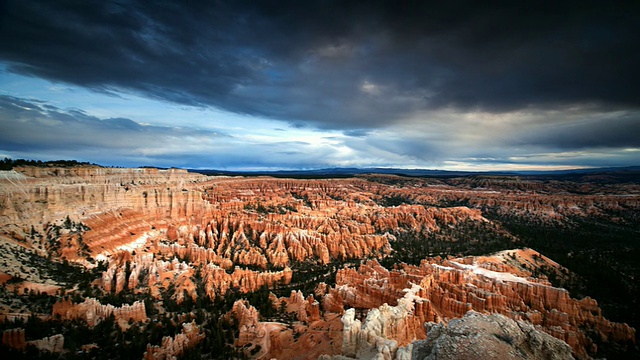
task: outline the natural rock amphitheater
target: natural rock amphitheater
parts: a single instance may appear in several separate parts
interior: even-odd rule
[[[599,178],[558,180],[505,177],[415,178],[387,175],[367,175],[342,179],[282,179],[267,177],[212,177],[176,169],[127,169],[81,166],[77,167],[20,167],[0,173],[0,264],[2,352],[11,355],[93,358],[129,357],[151,359],[192,358],[309,359],[560,359],[621,358],[637,356],[637,268],[632,260],[609,261],[631,241],[639,240],[640,184]],[[596,294],[605,293],[607,284],[595,281],[608,270],[630,298],[603,298],[603,309]],[[589,236],[600,233],[612,235],[609,249]],[[561,258],[585,272],[576,274]],[[594,268],[606,263],[612,270]],[[636,243],[627,248],[634,254]]]

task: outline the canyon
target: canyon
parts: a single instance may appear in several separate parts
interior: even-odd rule
[[[534,328],[561,340],[579,358],[586,358],[597,352],[597,346],[587,333],[598,333],[597,338],[622,343],[634,343],[636,331],[627,325],[611,322],[603,317],[595,300],[588,298],[580,300],[572,299],[566,290],[554,287],[546,280],[533,277],[528,268],[535,266],[549,266],[561,271],[558,264],[530,249],[505,251],[489,257],[469,257],[453,259],[427,258],[418,266],[403,265],[389,272],[374,259],[362,264],[357,269],[347,268],[337,271],[335,287],[320,286],[316,295],[322,295],[321,316],[311,304],[318,303],[313,298],[303,299],[301,295],[293,293],[289,299],[281,299],[287,303],[286,311],[295,313],[300,322],[308,324],[307,328],[298,328],[293,331],[303,332],[318,328],[317,322],[330,322],[333,314],[342,314],[343,332],[342,355],[350,358],[365,359],[371,358],[390,359],[402,358],[401,353],[416,340],[428,338],[426,324],[448,323],[473,311],[492,314],[499,314],[516,321],[524,321]],[[257,313],[245,309],[242,304],[236,304],[233,309],[242,320],[240,334],[243,344],[254,344],[258,340],[263,341],[260,349],[271,349],[263,340],[272,337],[270,331],[280,334],[283,330],[270,328],[256,321]],[[367,314],[363,320],[355,319],[356,311]],[[270,356],[280,358],[279,346]],[[322,314],[332,314],[324,320]]]
[[[178,169],[77,167],[17,167],[0,175],[0,245],[4,256],[0,268],[2,291],[3,348],[19,352],[32,345],[41,350],[107,356],[109,347],[97,336],[82,342],[57,332],[60,323],[84,322],[89,334],[109,325],[114,337],[123,332],[120,344],[131,348],[132,357],[154,359],[178,357],[197,351],[208,357],[231,356],[258,359],[328,358],[391,359],[425,358],[441,343],[452,347],[461,326],[489,344],[496,340],[510,349],[525,348],[530,359],[556,353],[559,358],[587,358],[637,352],[635,329],[627,324],[608,320],[596,300],[586,295],[579,276],[547,255],[545,248],[569,262],[598,253],[589,248],[568,250],[560,243],[527,235],[533,228],[580,232],[585,223],[604,224],[633,235],[640,215],[640,185],[632,182],[601,183],[508,177],[418,178],[374,174],[342,179],[282,179],[267,177],[207,176]],[[630,292],[635,295],[634,267],[622,260],[613,265]],[[510,330],[491,339],[484,335],[497,324]],[[52,328],[40,338],[35,325]],[[575,295],[561,287],[566,284],[576,288]],[[634,313],[628,322],[636,326]]]

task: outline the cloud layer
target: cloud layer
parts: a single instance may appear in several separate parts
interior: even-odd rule
[[[639,6],[633,1],[626,5],[584,1],[547,5],[507,2],[503,7],[482,7],[474,2],[446,6],[425,4],[415,7],[396,2],[345,2],[307,1],[302,2],[234,1],[210,3],[129,1],[88,1],[67,3],[44,1],[7,1],[3,7],[0,56],[11,63],[11,70],[110,92],[126,89],[161,99],[193,105],[213,106],[232,111],[331,128],[365,128],[385,125],[418,111],[447,107],[499,112],[535,107],[551,108],[568,104],[593,104],[619,107],[640,106],[640,48]]]
[[[509,113],[496,118],[491,113],[466,113],[442,111],[432,115],[438,126],[423,123],[420,116],[405,123],[361,133],[351,133],[288,130],[230,134],[209,129],[145,125],[126,118],[98,118],[78,109],[62,109],[43,101],[0,95],[0,143],[6,156],[48,159],[74,159],[110,165],[129,166],[149,165],[233,169],[307,169],[331,167],[421,167],[463,169],[504,169],[591,166],[622,166],[640,162],[640,135],[638,113],[620,113],[614,117],[609,114],[592,114],[585,120],[593,131],[578,130],[584,125],[574,118],[584,119],[582,110],[561,113]],[[554,115],[566,120],[554,122]],[[541,127],[541,119],[548,121]]]
[[[186,127],[175,127],[142,125],[132,120],[123,118],[110,118],[102,119],[89,115],[80,109],[62,109],[43,101],[0,95],[0,138],[1,150],[14,157],[34,157],[47,160],[60,159],[75,159],[100,163],[106,165],[137,166],[141,165],[246,169],[309,168],[315,168],[332,166],[346,160],[339,155],[341,144],[339,140],[311,138],[310,142],[281,137],[276,134],[234,136],[219,132]]]
[[[208,133],[193,128],[176,129],[164,126],[143,126],[133,120],[92,117],[82,110],[61,109],[44,102],[8,96],[2,99],[3,150],[14,152],[90,149],[106,149],[142,160],[163,156],[166,161],[188,156],[190,164],[201,160],[210,165],[305,167],[348,165],[439,166],[480,163],[593,165],[637,163],[640,134],[640,2],[565,1],[549,4],[506,2],[500,6],[483,6],[474,1],[445,5],[388,1],[279,1],[223,1],[211,2],[95,1],[65,2],[8,0],[0,4],[0,61],[13,73],[61,82],[112,95],[131,93],[167,102],[285,121],[294,128],[319,130],[317,143],[278,142],[274,135],[267,141]],[[98,133],[110,135],[108,143],[90,136]],[[226,155],[226,162],[212,160],[209,154]],[[251,150],[239,155],[238,146]],[[176,150],[167,144],[182,143]],[[184,145],[189,138],[198,144]]]

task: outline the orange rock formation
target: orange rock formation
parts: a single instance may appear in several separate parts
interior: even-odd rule
[[[147,349],[142,359],[149,360],[157,360],[174,359],[183,354],[184,351],[189,348],[194,346],[204,338],[204,334],[201,333],[195,322],[183,324],[182,332],[174,337],[164,337],[160,346],[155,346],[147,345]]]
[[[373,260],[361,265],[358,270],[347,268],[338,271],[335,287],[319,286],[315,294],[321,296],[323,305],[321,310],[313,297],[305,299],[301,292],[292,292],[289,298],[270,297],[274,306],[294,314],[299,322],[291,329],[282,323],[261,322],[257,310],[243,302],[237,302],[232,311],[239,320],[240,334],[237,345],[249,350],[256,348],[261,351],[254,352],[252,358],[263,359],[282,356],[286,349],[299,349],[303,344],[290,338],[295,331],[300,340],[312,333],[313,323],[318,324],[319,334],[330,339],[334,330],[340,329],[343,337],[341,347],[336,339],[329,345],[325,342],[315,343],[313,349],[322,348],[326,355],[340,354],[352,358],[371,358],[375,356],[386,359],[394,359],[398,351],[415,341],[428,337],[424,323],[445,323],[463,316],[471,310],[488,314],[500,314],[517,321],[526,321],[542,331],[569,344],[574,354],[581,359],[596,355],[597,349],[590,336],[597,331],[599,338],[622,343],[634,343],[635,330],[624,324],[610,322],[602,316],[595,300],[588,298],[580,300],[572,299],[565,290],[552,287],[547,280],[534,278],[529,270],[534,266],[560,266],[549,259],[530,249],[505,251],[492,256],[452,259],[427,259],[419,266],[403,265],[396,270],[387,270]],[[343,326],[333,322],[341,313]],[[315,353],[307,359],[315,358],[319,354]]]
[[[604,210],[640,210],[640,188],[636,185],[620,185],[602,196],[586,185],[575,185],[575,192],[586,191],[594,195],[572,195],[551,182],[520,182],[516,179],[464,179],[445,182],[435,179],[412,179],[389,176],[372,176],[355,179],[309,180],[209,177],[180,170],[135,169],[108,169],[88,166],[68,169],[24,167],[0,178],[0,241],[46,256],[56,250],[56,256],[91,267],[98,261],[106,261],[108,266],[96,284],[106,292],[150,292],[157,300],[170,288],[174,288],[173,299],[180,304],[187,297],[194,299],[202,292],[212,298],[234,291],[244,293],[293,282],[293,267],[302,263],[321,264],[390,255],[395,232],[404,230],[431,234],[463,222],[486,223],[481,209],[494,209],[553,222],[569,216],[603,215]],[[233,310],[242,325],[239,345],[263,344],[255,357],[284,357],[313,348],[313,355],[341,353],[343,347],[342,316],[346,309],[355,307],[352,324],[363,319],[367,311],[380,313],[379,320],[390,314],[392,321],[379,324],[383,337],[375,337],[363,323],[360,328],[386,355],[426,335],[423,322],[446,322],[473,310],[483,313],[499,313],[516,320],[525,320],[569,344],[578,357],[596,353],[596,346],[585,334],[585,329],[607,340],[634,341],[634,329],[604,320],[594,299],[573,300],[565,290],[554,288],[544,279],[534,279],[522,263],[534,268],[540,260],[551,267],[558,265],[528,250],[507,252],[495,256],[457,259],[427,259],[419,266],[402,265],[391,271],[370,260],[357,270],[348,267],[337,272],[335,287],[318,286],[313,298],[297,292],[273,302],[295,316],[298,322],[290,327],[279,323],[261,323],[256,311],[240,301]],[[52,313],[66,319],[82,318],[91,325],[112,314],[121,322],[147,320],[143,302],[117,308],[89,299],[78,305],[64,299],[55,305]],[[158,348],[148,348],[147,357],[172,356],[189,341],[177,336]],[[18,335],[7,333],[7,341],[22,346]],[[440,207],[463,202],[475,207]],[[8,276],[20,275],[11,268],[1,269]],[[345,343],[345,352],[353,355],[349,338]],[[186,339],[198,338],[185,326]],[[196,289],[196,278],[200,279],[204,289]],[[396,317],[399,306],[407,313]],[[67,215],[74,226],[65,224]]]
[[[230,314],[237,322],[240,332],[235,345],[242,348],[247,356],[254,359],[269,359],[273,358],[284,359],[296,358],[315,359],[324,354],[336,354],[340,352],[342,339],[342,326],[339,314],[329,313],[321,315],[316,312],[318,305],[314,300],[301,298],[301,293],[293,292],[290,298],[273,299],[277,307],[284,303],[285,311],[296,315],[299,321],[291,325],[280,322],[266,322],[260,321],[260,315],[254,307],[243,301],[236,301]]]
[[[522,268],[521,264],[507,254],[511,254],[516,258],[530,258],[532,250],[507,251],[492,257],[465,258],[444,260],[434,259],[424,260],[420,266],[403,265],[397,270],[387,271],[374,260],[360,266],[359,270],[347,269],[340,270],[336,279],[336,287],[328,293],[330,302],[341,297],[345,307],[376,309],[380,312],[389,311],[389,306],[403,306],[411,309],[406,312],[411,314],[399,320],[386,320],[384,333],[387,339],[396,341],[397,346],[405,346],[414,340],[427,337],[422,325],[426,322],[447,322],[452,319],[461,317],[470,310],[486,313],[499,313],[515,320],[525,320],[537,326],[547,333],[568,343],[576,355],[585,358],[596,353],[597,347],[587,335],[588,332],[597,332],[600,338],[623,343],[633,343],[635,339],[635,330],[624,324],[610,322],[602,316],[595,300],[588,298],[578,300],[571,298],[566,290],[552,287],[547,281],[533,278]],[[413,304],[406,305],[410,293]],[[393,347],[389,347],[389,351],[394,352]]]
[[[8,329],[3,332],[2,343],[5,346],[15,349],[24,350],[26,347],[26,342],[25,333],[23,328],[15,328],[13,329]]]
[[[131,320],[140,322],[148,319],[146,313],[144,301],[137,301],[130,305],[125,304],[121,307],[115,307],[109,304],[103,305],[98,301],[88,297],[83,303],[75,304],[69,299],[59,301],[54,304],[52,314],[54,317],[58,317],[69,320],[78,319],[82,319],[90,326],[94,326],[99,322],[113,315],[118,323],[123,327]]]

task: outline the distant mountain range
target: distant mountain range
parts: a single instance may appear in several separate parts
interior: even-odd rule
[[[454,171],[426,169],[373,168],[331,168],[307,170],[288,170],[266,171],[233,171],[209,169],[187,169],[192,172],[208,175],[243,176],[259,176],[316,178],[323,177],[331,178],[338,177],[348,177],[357,175],[372,174],[384,174],[417,177],[450,177],[473,176],[540,176],[544,177],[551,176],[565,176],[603,175],[630,176],[640,178],[640,166],[632,166],[628,167],[614,167],[547,171],[486,171],[482,172],[462,171]]]

